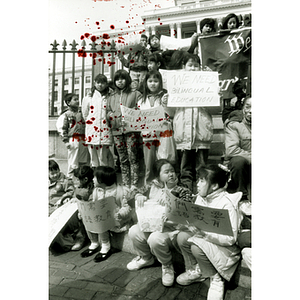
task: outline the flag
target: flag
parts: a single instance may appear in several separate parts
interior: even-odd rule
[[[251,84],[251,27],[244,27],[244,28],[232,30],[223,30],[214,35],[200,36],[201,57],[202,65],[208,67],[213,71],[217,71],[219,74],[220,88],[224,99],[232,98],[236,96],[232,93],[233,84],[239,79],[247,82],[247,91],[251,90],[250,82]]]

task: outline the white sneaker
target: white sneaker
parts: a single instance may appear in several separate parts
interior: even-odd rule
[[[172,286],[174,282],[174,272],[173,265],[171,264],[169,265],[162,265],[162,284],[165,286]]]
[[[150,260],[144,260],[142,257],[138,256],[137,255],[131,262],[127,264],[127,269],[131,271],[134,270],[138,270],[144,267],[149,266],[153,264],[154,264],[154,259],[152,256]]]
[[[178,276],[176,280],[178,284],[183,285],[188,285],[195,282],[201,282],[207,279],[204,277],[202,277],[201,271],[198,264],[197,264],[195,268],[196,269],[190,269]]]
[[[216,274],[210,278],[210,286],[208,291],[207,300],[223,300],[224,292],[224,281],[222,277],[218,273]]]

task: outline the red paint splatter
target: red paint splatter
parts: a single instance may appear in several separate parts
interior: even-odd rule
[[[76,120],[74,118],[72,121],[71,128],[73,128],[75,126],[76,122]]]
[[[109,34],[105,33],[104,33],[102,37],[104,38],[102,39],[109,39],[110,38]]]
[[[94,108],[94,106],[90,106],[90,109],[93,110]]]
[[[100,24],[100,22],[99,21],[94,22],[97,23],[95,24],[99,26]]]
[[[110,25],[111,30],[112,29],[115,29],[115,26],[114,25]]]
[[[77,53],[78,53],[78,57],[87,57],[87,55],[86,51],[82,50],[84,49],[79,49]]]
[[[103,124],[106,124],[106,120],[103,120]]]
[[[95,117],[92,117],[91,120],[94,121],[95,121]]]
[[[130,62],[132,64],[136,61],[133,59],[131,59]]]
[[[97,38],[94,34],[92,37],[91,35],[91,39],[94,43],[95,42]]]
[[[85,122],[87,123],[85,124],[89,124],[90,125],[94,123],[90,120],[89,120]]]
[[[89,33],[85,33],[84,36],[87,38],[89,38],[90,34]]]
[[[127,25],[129,22],[127,19],[126,21]]]

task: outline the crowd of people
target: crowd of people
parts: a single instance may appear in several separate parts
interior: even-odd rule
[[[81,108],[77,94],[67,94],[64,100],[69,109],[58,119],[57,128],[68,151],[68,170],[66,176],[61,172],[58,164],[54,160],[49,160],[49,215],[68,200],[75,199],[82,201],[97,201],[112,196],[117,208],[114,216],[117,225],[110,231],[120,232],[128,230],[135,249],[139,255],[127,265],[128,270],[136,270],[153,264],[156,258],[162,265],[162,283],[166,286],[172,286],[175,279],[170,247],[174,247],[183,255],[186,271],[176,278],[177,284],[186,285],[210,278],[210,286],[207,299],[223,299],[224,280],[230,280],[241,257],[241,251],[251,269],[249,250],[251,242],[251,96],[245,94],[245,87],[241,81],[236,82],[233,92],[236,96],[229,108],[223,110],[225,141],[224,162],[216,165],[208,165],[209,151],[213,136],[213,127],[212,116],[205,107],[168,107],[168,91],[164,89],[160,69],[191,71],[208,70],[202,64],[198,54],[198,35],[193,35],[190,49],[186,51],[180,50],[164,51],[160,50],[160,38],[156,35],[146,36],[142,34],[139,47],[126,58],[120,51],[118,56],[122,63],[130,71],[118,70],[110,83],[104,74],[96,75],[91,93],[83,98]],[[135,208],[144,206],[145,201],[155,198],[160,205],[165,205],[163,194],[168,190],[181,200],[208,207],[228,210],[232,228],[233,237],[204,231],[192,225],[177,224],[164,217],[164,232],[142,232],[137,220]],[[100,263],[112,254],[109,231],[98,233],[85,230],[80,214],[76,214],[68,222],[52,243],[51,248],[59,247],[64,251],[81,249],[87,237],[90,241],[89,248],[80,254],[83,258],[97,253],[94,260]],[[142,110],[161,106],[165,114],[164,124],[170,133],[167,138],[175,147],[165,148],[165,159],[157,156],[159,148],[166,137],[163,132],[145,130],[129,132],[124,130],[126,122],[122,114],[121,106]],[[233,13],[224,18],[223,30],[229,30],[240,27],[239,20]],[[207,18],[200,22],[201,34],[210,34],[215,28],[214,20]],[[144,162],[143,182],[140,181],[140,159]],[[117,166],[120,166],[121,180],[117,180]]]

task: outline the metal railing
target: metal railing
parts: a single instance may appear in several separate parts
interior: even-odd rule
[[[94,77],[99,74],[104,74],[104,65],[108,64],[109,68],[110,78],[113,78],[115,71],[115,63],[116,47],[114,40],[110,42],[103,40],[98,44],[93,40],[89,45],[91,46],[90,50],[86,49],[86,42],[84,39],[81,43],[81,48],[77,49],[78,44],[75,40],[70,44],[71,48],[69,51],[67,48],[67,44],[66,40],[63,41],[61,50],[57,49],[59,45],[56,40],[51,44],[52,48],[49,52],[53,54],[52,63],[52,69],[49,70],[49,79],[51,87],[49,86],[50,103],[49,104],[49,116],[55,116],[55,86],[59,84],[57,77],[61,75],[61,112],[63,111],[64,105],[65,81],[66,69],[66,55],[70,54],[72,57],[71,69],[72,87],[72,93],[74,93],[75,79],[75,61],[76,57],[81,58],[81,95],[80,93],[81,100],[84,96],[85,81],[84,78],[86,71],[86,59],[91,58],[91,75],[90,87],[93,85]],[[57,55],[62,55],[62,68],[57,69],[56,65],[57,61]]]

